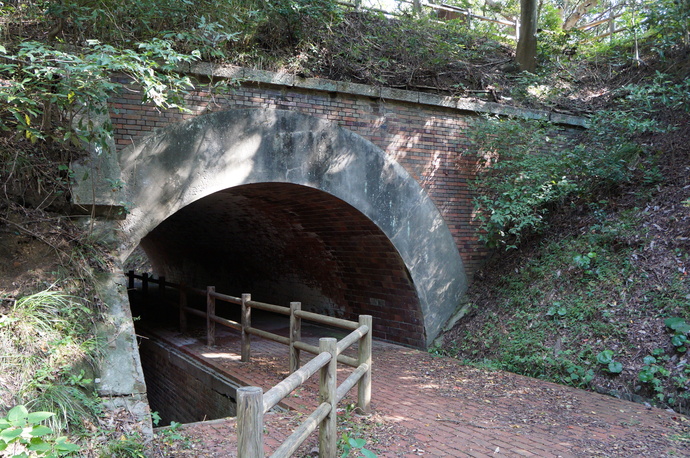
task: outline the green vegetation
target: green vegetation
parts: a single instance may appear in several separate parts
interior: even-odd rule
[[[57,430],[74,428],[78,430],[94,420],[98,412],[98,405],[90,398],[93,390],[93,370],[96,347],[93,313],[83,299],[53,290],[46,290],[18,299],[9,311],[0,318],[0,352],[3,356],[3,375],[19,384],[12,393],[3,393],[2,400],[6,408],[15,403],[25,403],[29,408],[57,413],[48,419],[49,426]]]
[[[27,447],[56,456],[73,450],[66,440],[52,437],[55,430],[82,438],[112,433],[100,425],[101,403],[94,393],[95,363],[101,343],[94,336],[102,305],[93,287],[93,276],[109,268],[109,255],[65,216],[72,173],[68,164],[88,147],[106,154],[113,126],[96,122],[94,114],[107,114],[107,99],[132,82],[142,87],[141,100],[161,108],[185,110],[184,95],[204,83],[225,90],[233,82],[196,81],[179,72],[180,66],[203,60],[370,84],[480,98],[494,102],[590,114],[591,127],[579,137],[567,136],[551,123],[503,118],[477,120],[472,141],[482,159],[475,200],[482,239],[491,247],[520,259],[492,280],[490,300],[470,296],[477,304],[471,324],[464,320],[440,351],[471,362],[573,385],[607,390],[624,382],[628,391],[675,408],[690,409],[690,368],[687,364],[690,312],[687,273],[690,257],[681,232],[670,242],[654,227],[665,203],[659,196],[669,183],[683,183],[675,194],[663,195],[687,213],[690,203],[686,190],[687,154],[679,145],[688,139],[663,144],[662,134],[673,139],[690,112],[690,83],[686,58],[690,12],[686,0],[644,0],[621,5],[600,1],[569,28],[563,23],[575,5],[561,18],[558,2],[542,1],[536,72],[517,73],[510,66],[515,43],[506,37],[511,27],[461,18],[441,23],[432,11],[395,17],[346,9],[333,0],[17,0],[0,3],[0,221],[14,233],[46,244],[55,272],[17,272],[19,286],[0,290],[0,410],[8,414],[0,423],[0,447]],[[128,434],[100,444],[104,456],[144,456],[141,436]],[[341,453],[370,456],[359,430],[342,431]],[[499,6],[481,3],[485,15],[510,20],[519,14],[518,2],[510,0]],[[606,17],[613,10],[619,34],[595,38],[611,29],[606,21],[585,31],[574,27]],[[172,427],[164,441],[185,440]],[[682,224],[683,215],[675,210],[668,224]],[[478,7],[478,1],[455,1],[462,7]]]
[[[367,430],[369,425],[360,418],[354,419],[353,414],[356,409],[354,404],[348,404],[345,408],[338,411],[338,420],[337,422],[340,435],[337,444],[337,448],[339,455],[343,458],[354,456],[368,458],[375,458],[377,455],[370,450],[366,448],[367,440],[362,436],[367,436]]]
[[[9,410],[5,418],[0,418],[0,451],[10,452],[14,458],[22,458],[32,456],[56,457],[68,455],[79,450],[78,446],[67,441],[65,436],[55,437],[53,428],[40,424],[56,414],[43,411],[29,412],[25,406],[19,405]]]
[[[627,259],[631,248],[613,249],[611,241],[624,241],[626,236],[626,225],[604,219],[595,231],[591,231],[584,237],[571,236],[545,243],[541,248],[539,257],[530,260],[515,273],[498,284],[501,303],[478,331],[468,330],[455,340],[457,354],[472,361],[472,355],[483,355],[483,363],[498,368],[576,386],[587,386],[594,374],[596,362],[607,365],[613,361],[613,352],[609,349],[610,357],[597,357],[596,346],[608,347],[607,342],[617,342],[625,333],[625,327],[610,319],[619,305],[612,297],[623,292],[627,286],[624,280],[632,269]],[[584,257],[591,262],[585,266],[577,262],[582,253],[596,253],[595,257]],[[579,350],[575,350],[574,342],[578,342]]]
[[[669,251],[655,247],[661,231],[654,215],[668,186],[672,208],[683,203],[676,198],[677,168],[687,167],[687,162],[670,164],[666,152],[650,148],[647,138],[674,137],[681,127],[690,103],[688,80],[656,71],[644,82],[613,90],[616,107],[593,115],[591,128],[579,138],[560,138],[557,127],[541,122],[489,118],[479,122],[473,136],[484,165],[475,184],[477,196],[475,201],[481,236],[488,245],[502,251],[529,248],[529,255],[513,265],[513,270],[492,281],[490,298],[482,298],[471,326],[464,330],[460,326],[452,340],[446,343],[446,352],[472,362],[571,385],[608,391],[617,386],[662,405],[688,411],[690,404],[687,358],[690,304],[690,286],[686,279],[689,254],[682,242]],[[683,209],[668,224],[683,220]],[[658,342],[658,348],[648,348],[649,342]],[[646,260],[651,251],[658,258]],[[645,347],[650,354],[639,354]]]
[[[690,83],[685,81],[672,85],[668,76],[657,73],[652,83],[625,87],[617,91],[625,98],[616,110],[603,110],[592,118],[590,127],[585,134],[575,138],[565,138],[559,134],[557,127],[544,122],[493,117],[479,121],[472,132],[472,139],[482,157],[482,169],[475,185],[476,192],[475,205],[480,223],[481,238],[491,247],[516,248],[524,237],[544,230],[550,211],[559,207],[586,203],[594,209],[633,178],[640,178],[644,184],[653,185],[661,179],[653,158],[635,140],[636,136],[665,132],[673,128],[655,121],[651,114],[661,108],[676,110],[690,106]],[[594,255],[577,258],[580,263],[590,264]]]
[[[38,140],[60,142],[80,147],[82,143],[99,145],[102,149],[107,148],[106,139],[110,133],[112,126],[95,124],[90,118],[92,113],[108,113],[103,103],[113,93],[123,89],[124,84],[111,81],[110,75],[119,73],[127,76],[142,86],[142,100],[163,108],[181,107],[182,97],[192,85],[187,77],[177,75],[174,71],[177,65],[194,60],[194,56],[180,54],[171,49],[170,44],[160,40],[138,43],[137,50],[119,49],[101,43],[96,40],[89,40],[79,54],[59,50],[41,43],[30,41],[18,44],[16,53],[8,54],[6,49],[0,48],[6,61],[0,64],[0,73],[12,82],[0,95],[2,106],[0,113],[0,129],[20,135],[34,143]]]
[[[339,447],[343,452],[340,458],[345,458],[351,456],[351,454],[356,453],[365,458],[374,458],[378,456],[371,451],[365,448],[366,442],[364,439],[355,439],[350,437],[345,433],[340,440]]]

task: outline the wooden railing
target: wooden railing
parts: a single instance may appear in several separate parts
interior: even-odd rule
[[[337,440],[336,427],[336,405],[354,386],[358,386],[358,408],[363,412],[369,412],[371,395],[372,337],[372,316],[362,314],[357,322],[326,316],[301,310],[301,302],[290,302],[290,308],[251,300],[251,294],[242,294],[240,298],[218,293],[212,285],[203,290],[169,282],[162,276],[156,279],[147,274],[137,275],[131,270],[127,274],[129,288],[134,289],[136,279],[141,280],[141,291],[144,296],[150,295],[150,284],[158,285],[157,292],[160,300],[164,300],[167,288],[178,290],[178,302],[180,330],[184,332],[187,327],[187,313],[206,318],[206,337],[208,345],[214,345],[216,323],[241,332],[241,360],[248,362],[251,357],[251,345],[250,336],[254,335],[290,346],[289,368],[291,375],[265,393],[258,387],[244,387],[237,390],[238,457],[263,457],[263,416],[318,371],[320,375],[319,388],[320,404],[274,453],[271,457],[289,457],[318,426],[319,430],[319,457],[335,457]],[[282,336],[251,326],[251,312],[253,308],[288,316],[290,320],[289,337]],[[318,347],[306,343],[301,340],[302,319],[352,331],[338,342],[336,338],[321,338]],[[216,315],[216,300],[241,306],[241,319],[239,323]],[[206,311],[188,306],[188,294],[206,295]],[[338,387],[337,382],[337,362],[354,367],[354,371]],[[300,368],[300,351],[317,355]],[[357,358],[342,354],[355,343],[359,343]]]
[[[408,9],[415,12],[420,12],[424,10],[430,10],[441,20],[449,20],[461,18],[469,24],[476,20],[494,23],[504,27],[505,38],[517,41],[519,37],[519,17],[504,16],[502,18],[489,17],[476,13],[470,9],[448,4],[440,0],[433,1],[415,0],[396,0],[397,9],[403,10]],[[585,32],[606,24],[608,30],[597,35],[586,39],[585,41],[592,41],[628,30],[628,27],[616,27],[616,20],[622,16],[621,10],[625,4],[621,3],[610,8],[588,23],[574,27]],[[395,8],[385,9],[365,6],[361,0],[340,0],[336,2],[343,6],[358,9],[363,9],[392,16],[398,16],[402,15]]]

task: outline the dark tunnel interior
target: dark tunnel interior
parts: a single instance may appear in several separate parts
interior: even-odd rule
[[[287,306],[292,301],[301,301],[303,309],[337,317],[356,320],[359,314],[371,314],[374,320],[374,337],[414,347],[423,347],[425,340],[423,323],[416,291],[404,262],[386,235],[362,213],[347,203],[325,192],[304,186],[286,183],[262,183],[239,186],[214,193],[183,208],[168,218],[142,239],[140,245],[148,257],[155,275],[164,275],[166,280],[201,288],[211,285],[219,292],[235,296],[250,292],[253,300]]]

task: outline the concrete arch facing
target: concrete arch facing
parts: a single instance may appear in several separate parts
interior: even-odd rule
[[[418,298],[427,346],[439,333],[444,323],[455,310],[466,288],[464,267],[453,238],[438,210],[422,188],[402,167],[369,141],[331,122],[294,112],[264,109],[241,109],[202,115],[157,132],[122,152],[119,158],[124,197],[130,208],[126,219],[120,222],[121,240],[119,255],[123,261],[146,235],[180,209],[214,193],[243,185],[266,183],[287,183],[312,188],[335,196],[361,212],[379,228],[394,246],[408,271]]]

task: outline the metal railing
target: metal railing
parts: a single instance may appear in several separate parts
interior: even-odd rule
[[[319,430],[319,457],[334,457],[336,453],[337,437],[336,428],[336,405],[354,386],[358,386],[357,407],[364,413],[369,412],[371,396],[372,336],[372,316],[362,314],[357,322],[327,316],[301,310],[301,302],[290,302],[290,308],[251,300],[251,294],[242,294],[239,298],[215,292],[215,286],[209,286],[204,290],[169,282],[162,276],[156,279],[145,273],[138,275],[131,270],[127,274],[129,288],[134,289],[135,278],[141,280],[141,290],[144,297],[149,294],[150,284],[157,284],[159,300],[165,300],[167,287],[178,291],[179,324],[182,332],[187,330],[187,314],[199,316],[206,319],[206,338],[208,346],[215,345],[216,323],[241,332],[241,360],[248,363],[251,358],[251,335],[257,336],[289,346],[289,376],[265,393],[258,387],[244,387],[237,390],[238,457],[263,457],[263,416],[318,371],[320,404],[274,453],[272,457],[289,457],[318,426]],[[288,338],[251,326],[251,312],[254,308],[287,316],[290,320]],[[352,331],[339,341],[334,338],[320,338],[318,348],[301,340],[302,319]],[[241,306],[241,321],[237,322],[216,315],[216,304],[217,300]],[[337,365],[338,361],[356,369],[338,387],[337,382]],[[188,306],[188,294],[206,296],[206,311]],[[355,343],[359,343],[357,359],[342,353]],[[300,368],[300,351],[317,355]]]

